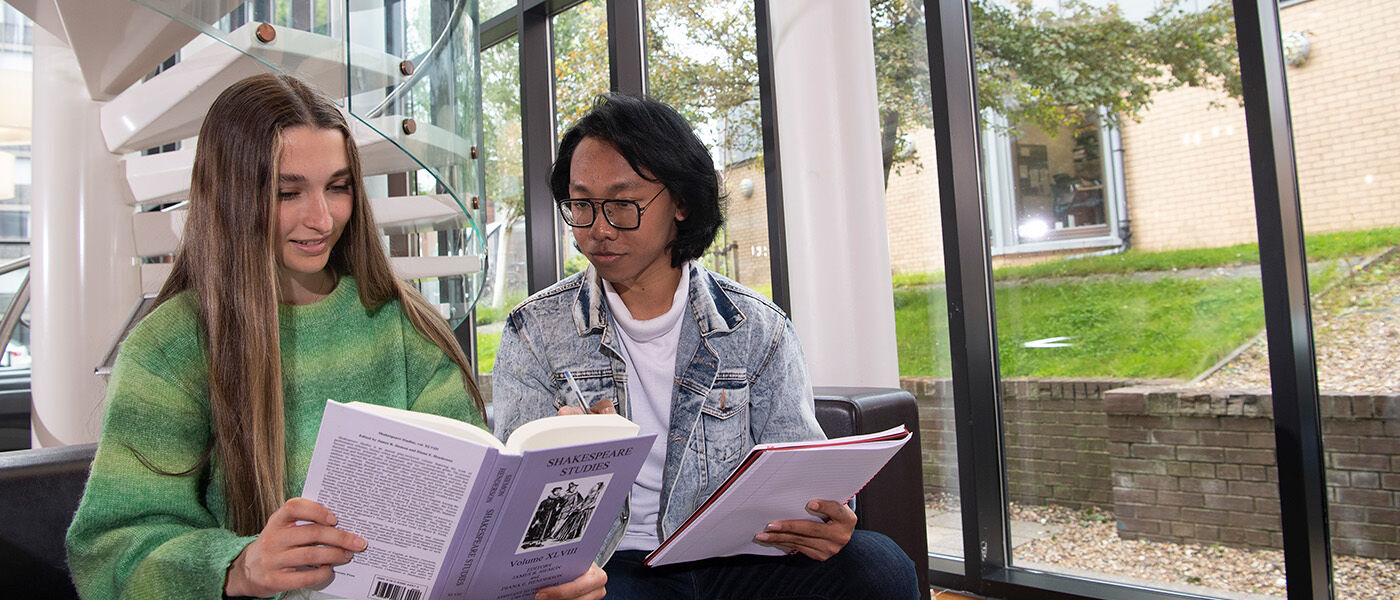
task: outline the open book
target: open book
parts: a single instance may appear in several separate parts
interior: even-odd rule
[[[761,544],[753,539],[772,521],[801,519],[820,520],[806,510],[806,504],[815,498],[848,502],[869,482],[912,436],[903,425],[882,432],[819,441],[764,444],[756,445],[735,470],[695,512],[643,562],[651,567],[715,557],[745,554],[784,555],[783,548]]]
[[[481,428],[445,417],[368,404],[328,401],[302,495],[325,505],[337,515],[338,527],[367,539],[368,548],[337,569],[324,593],[365,600],[508,600],[532,598],[539,589],[573,580],[587,571],[599,551],[645,459],[655,434],[638,435],[639,426],[617,415],[572,415],[545,418],[522,425],[504,444]]]

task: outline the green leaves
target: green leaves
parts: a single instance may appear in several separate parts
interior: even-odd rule
[[[1241,95],[1231,7],[1227,1],[1217,0],[1200,12],[1183,10],[1179,0],[1164,3],[1141,22],[1129,21],[1115,5],[1096,7],[1082,0],[1065,0],[1060,11],[1039,10],[1024,0],[1009,6],[995,0],[973,0],[972,13],[980,107],[1005,115],[1010,123],[1031,123],[1052,134],[1062,126],[1075,124],[1100,106],[1107,107],[1113,118],[1135,117],[1150,104],[1155,93],[1187,85],[1216,89],[1235,99]]]

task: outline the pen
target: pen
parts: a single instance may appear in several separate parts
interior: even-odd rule
[[[566,370],[564,373],[567,381],[572,389],[579,403],[585,414],[589,413],[590,411],[581,391],[576,381],[573,377],[570,371]]]

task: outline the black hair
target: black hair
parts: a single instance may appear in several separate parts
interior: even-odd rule
[[[611,143],[642,178],[663,183],[678,207],[686,210],[686,218],[677,222],[677,235],[669,244],[672,267],[679,267],[687,261],[701,257],[713,241],[723,221],[719,180],[710,153],[683,117],[671,106],[653,99],[609,92],[598,96],[589,112],[565,132],[550,177],[551,192],[556,199],[568,198],[572,154],[584,138],[594,138]]]

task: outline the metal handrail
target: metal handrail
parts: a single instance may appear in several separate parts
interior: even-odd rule
[[[0,322],[0,350],[8,346],[16,326],[20,321],[20,317],[29,300],[29,283],[30,277],[27,272],[24,279],[13,297]],[[26,256],[0,266],[0,276],[29,266],[30,257]]]
[[[0,275],[3,275],[19,269],[28,267],[30,263],[30,256],[23,256],[2,265],[0,265]]]

